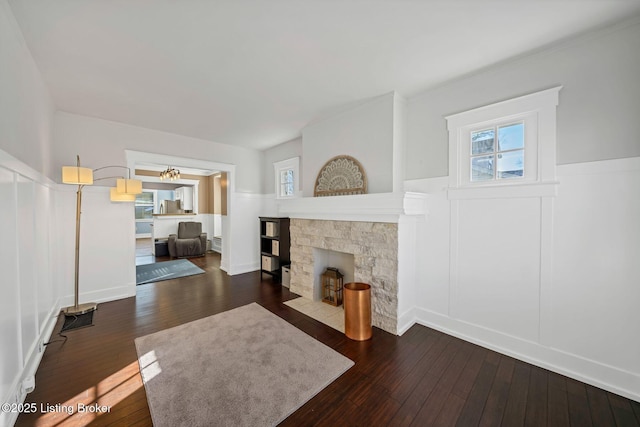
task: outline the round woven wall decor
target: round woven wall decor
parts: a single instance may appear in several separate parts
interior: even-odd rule
[[[367,190],[367,180],[365,172],[360,163],[353,157],[346,155],[341,155],[330,159],[321,169],[317,177],[314,189],[314,197],[362,194],[366,194]]]

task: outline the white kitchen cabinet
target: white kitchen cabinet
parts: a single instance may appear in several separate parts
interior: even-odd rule
[[[194,208],[193,205],[194,196],[193,187],[180,187],[175,189],[175,199],[180,201],[182,211],[193,211]]]

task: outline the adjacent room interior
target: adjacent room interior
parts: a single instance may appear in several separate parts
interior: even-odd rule
[[[172,425],[192,415],[192,425],[210,425],[213,418],[227,425],[640,425],[640,196],[640,1],[573,1],[351,2],[181,2],[137,3],[0,0],[0,196],[2,289],[0,347],[0,425]]]

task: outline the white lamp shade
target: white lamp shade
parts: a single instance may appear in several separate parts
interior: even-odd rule
[[[93,185],[93,171],[89,168],[80,167],[74,166],[62,166],[62,182],[66,184],[89,185]]]
[[[117,179],[116,186],[118,192],[133,195],[142,193],[142,183],[140,180],[132,179]]]
[[[116,188],[110,188],[110,200],[114,202],[135,202],[136,198],[134,194],[130,194],[118,192]]]

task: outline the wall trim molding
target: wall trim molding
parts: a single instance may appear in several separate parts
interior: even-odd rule
[[[130,284],[104,289],[97,291],[83,292],[81,291],[79,296],[80,302],[87,301],[92,301],[99,304],[113,301],[126,298],[133,297],[136,295],[136,283],[130,283]],[[60,308],[71,306],[74,302],[74,295],[66,295],[61,298],[61,304]]]
[[[471,149],[471,137],[473,132],[484,128],[500,126],[512,122],[524,122],[524,156],[523,165],[525,173],[516,180],[524,183],[529,182],[543,183],[555,180],[556,174],[556,109],[559,102],[559,93],[563,86],[552,88],[505,100],[444,117],[446,118],[449,137],[449,170],[450,188],[474,188],[483,186],[483,182],[473,182],[470,169]],[[507,186],[513,185],[512,180],[498,180],[494,172],[494,177],[486,183],[496,186],[500,185]]]
[[[607,174],[613,172],[617,173],[625,171],[635,171],[640,170],[640,157],[626,157],[628,158],[611,159],[577,163],[558,165],[557,170],[557,176],[573,176],[586,175]]]
[[[445,239],[450,244],[448,255],[442,253],[437,271],[415,286],[425,286],[418,293],[413,309],[415,322],[607,390],[640,402],[640,373],[628,362],[629,358],[609,357],[597,348],[599,341],[598,337],[571,340],[567,318],[558,317],[563,304],[571,304],[571,292],[579,292],[579,287],[568,278],[570,266],[581,264],[572,258],[567,265],[567,252],[581,245],[579,238],[574,244],[565,240],[568,235],[564,228],[580,208],[586,216],[601,215],[605,218],[606,206],[590,207],[604,192],[614,194],[620,202],[615,208],[626,207],[636,213],[638,207],[635,195],[640,169],[640,156],[557,165],[555,179],[542,183],[541,191],[536,193],[537,182],[526,186],[529,193],[512,193],[513,202],[523,207],[531,218],[539,218],[533,238],[539,230],[539,248],[526,264],[540,276],[535,289],[531,288],[530,296],[538,298],[538,307],[530,313],[527,335],[498,327],[493,323],[471,323],[463,303],[461,288],[464,273],[462,253],[465,243],[461,220],[468,220],[474,206],[487,205],[494,201],[473,199],[492,199],[508,207],[512,198],[490,193],[503,189],[477,188],[466,190],[450,189],[447,176],[405,180],[405,189],[427,193],[430,214],[427,231],[434,232],[434,227],[445,227],[445,215],[449,222],[446,231],[434,236],[437,240],[427,244],[423,257],[445,246]],[[606,310],[616,310],[614,301],[624,302],[627,324],[636,318],[629,300],[638,293],[632,282],[637,272],[627,256],[624,264],[627,281],[616,288],[616,293]],[[637,249],[637,242],[629,239],[638,232],[637,223],[616,223],[613,232],[617,242],[624,241],[626,255]],[[617,338],[603,337],[602,343],[618,343],[620,351],[638,349],[630,340],[634,328],[625,331],[615,330],[609,331]],[[401,328],[406,331],[411,325],[411,311],[404,306]],[[605,297],[607,293],[599,278],[595,277],[589,285]],[[611,325],[624,325],[625,315],[608,311],[603,316],[618,315]],[[592,310],[598,302],[592,297],[588,305],[577,306]],[[571,236],[579,235],[580,229],[570,230]],[[475,197],[475,191],[487,191],[480,197]],[[437,301],[427,301],[432,291]],[[577,329],[575,333],[588,334],[587,330]],[[431,236],[426,234],[419,237],[424,241]],[[596,271],[593,267],[585,265],[587,271]],[[600,237],[605,245],[609,243],[606,237]],[[623,217],[632,222],[629,212]],[[507,243],[510,236],[504,236]]]
[[[345,221],[378,222],[398,223],[401,216],[408,215],[427,215],[426,205],[427,195],[422,193],[410,192],[401,192],[397,193],[379,193],[326,197],[307,197],[277,201],[279,216],[287,216],[291,218]]]
[[[57,183],[51,179],[27,165],[3,150],[0,149],[0,166],[19,175],[32,180],[37,183],[46,187],[54,189],[57,188]]]
[[[397,335],[402,336],[406,332],[414,325],[417,323],[416,307],[412,307],[411,309],[407,310],[402,314],[398,316],[398,324]]]
[[[15,298],[15,323],[6,325],[9,328],[15,328],[16,344],[2,350],[3,357],[6,352],[7,360],[14,351],[19,363],[15,365],[8,383],[2,389],[1,403],[19,404],[24,402],[27,394],[22,390],[25,379],[34,376],[44,353],[43,343],[49,341],[58,318],[59,308],[59,299],[57,289],[57,278],[52,267],[50,242],[49,237],[56,231],[54,223],[42,225],[39,231],[47,234],[45,240],[37,240],[43,236],[26,233],[30,243],[47,245],[43,255],[49,262],[48,268],[43,268],[39,274],[48,276],[48,280],[39,280],[39,276],[21,277],[21,249],[16,246],[15,264],[10,268],[15,274],[7,288],[16,287]],[[19,219],[20,213],[26,213],[31,229],[36,230],[38,200],[46,203],[40,207],[51,208],[57,195],[57,184],[42,173],[34,169],[0,148],[0,170],[12,177],[3,184],[11,187],[10,193],[13,210],[8,216],[10,223],[5,225],[11,230],[11,236],[18,239],[21,233]],[[0,412],[0,425],[13,425],[17,420],[19,412]],[[39,299],[39,285],[52,289],[51,299]],[[20,185],[26,186],[21,193],[28,196],[26,200],[29,204],[19,207]],[[44,197],[39,200],[37,189],[45,189]],[[55,212],[49,211],[46,216],[55,219]],[[21,284],[28,284],[30,289],[21,288]],[[41,304],[46,313],[42,316]],[[24,331],[28,334],[25,342]],[[24,311],[26,303],[28,310]]]
[[[636,401],[640,401],[640,394],[633,393],[633,385],[640,383],[640,375],[597,362],[583,357],[554,348],[528,341],[456,319],[423,308],[414,308],[415,316],[414,321],[419,324],[442,332],[512,357],[615,393]]]
[[[260,270],[260,262],[251,262],[251,263],[232,265],[229,271],[225,270],[224,271],[231,276],[241,274],[252,272]]]
[[[545,182],[526,183],[503,185],[486,186],[451,188],[447,189],[448,198],[451,200],[466,199],[486,199],[509,198],[525,198],[554,197],[557,195],[559,182],[555,181],[549,181]]]
[[[44,343],[50,342],[60,311],[60,305],[58,299],[50,310],[45,319],[40,326],[41,332],[35,342],[33,342],[23,367],[16,377],[13,383],[10,387],[9,399],[16,399],[16,401],[2,402],[3,403],[15,403],[19,404],[25,401],[27,394],[22,389],[23,382],[28,378],[35,375],[45,351]],[[0,425],[5,425],[10,426],[15,424],[20,412],[10,412],[0,411]]]

